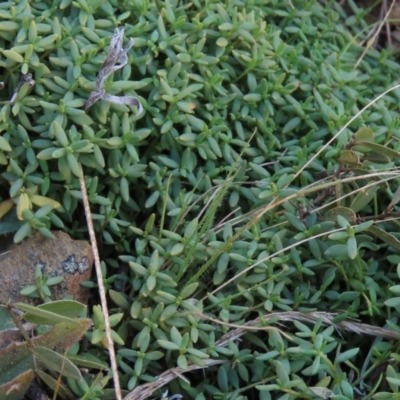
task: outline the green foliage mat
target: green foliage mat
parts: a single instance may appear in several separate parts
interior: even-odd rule
[[[399,266],[397,168],[400,157],[399,88],[389,92],[361,113],[361,109],[397,82],[400,68],[389,52],[369,49],[365,56],[359,42],[369,32],[360,10],[348,17],[333,1],[334,9],[315,0],[147,1],[94,0],[22,1],[0,3],[0,102],[0,217],[13,207],[22,225],[14,224],[16,243],[36,229],[51,237],[50,228],[63,229],[75,238],[87,238],[79,182],[82,164],[103,260],[105,283],[112,306],[111,317],[122,385],[126,391],[152,381],[170,368],[197,365],[208,368],[186,374],[189,382],[173,377],[168,390],[187,399],[253,399],[370,398],[385,399],[398,398],[400,353],[398,342],[384,337],[336,330],[319,319],[300,322],[291,312],[330,312],[336,323],[354,318],[374,327],[396,329],[400,309]],[[107,78],[102,87],[108,95],[137,97],[145,110],[138,114],[137,107],[100,100],[85,112],[84,104],[96,87],[96,80],[106,58],[115,28],[124,29],[124,46],[134,37],[126,65]],[[275,325],[277,318],[267,323],[278,328],[247,331],[237,340],[216,342],[231,329],[276,310],[285,318],[285,325]],[[88,335],[90,356],[103,362],[109,359],[104,344],[104,321],[100,307],[93,307],[94,328]],[[91,386],[97,377],[87,374],[79,385],[69,379],[69,387],[79,398],[102,398],[101,386]],[[219,365],[204,364],[208,359],[224,361]],[[0,221],[0,233],[11,230],[6,226]],[[349,126],[344,125],[358,114]]]

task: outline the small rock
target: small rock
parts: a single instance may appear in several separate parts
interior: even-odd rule
[[[42,276],[64,276],[63,282],[50,288],[53,300],[59,300],[68,295],[72,295],[74,299],[86,304],[90,291],[80,286],[81,282],[90,280],[93,261],[93,256],[90,244],[84,241],[73,240],[65,233],[61,231],[52,232],[55,239],[44,238],[39,232],[35,232],[31,237],[18,244],[13,244],[0,254],[0,303],[28,301],[28,298],[19,294],[22,287],[30,285],[36,285],[35,272],[36,265],[42,266]]]

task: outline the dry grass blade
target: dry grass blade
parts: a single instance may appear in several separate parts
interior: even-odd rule
[[[334,319],[337,314],[324,312],[316,312],[306,313],[290,311],[288,312],[271,313],[262,317],[266,321],[273,318],[277,318],[281,321],[302,321],[307,323],[314,324],[321,319],[324,325],[328,326],[332,325],[339,330],[351,332],[361,335],[379,336],[388,339],[400,340],[400,333],[395,331],[366,324],[351,320],[335,323]],[[156,390],[161,388],[180,375],[187,372],[202,368],[207,368],[224,362],[220,360],[206,359],[204,367],[191,364],[185,370],[178,367],[167,370],[158,377],[157,381],[145,384],[135,388],[132,392],[125,396],[123,400],[144,400],[151,396]],[[256,319],[247,322],[241,327],[233,330],[224,335],[214,343],[217,346],[225,346],[231,341],[237,340],[251,328],[254,328],[257,324],[260,329],[266,328],[259,326],[261,317]],[[216,320],[208,317],[204,314],[198,315],[202,318],[210,319],[216,323]],[[223,321],[219,321],[223,325],[227,325]]]
[[[240,233],[259,220],[270,210],[284,203],[296,198],[301,197],[320,189],[333,186],[338,182],[328,182],[315,187],[307,187],[294,194],[281,199],[277,198],[273,199],[268,205],[260,207],[252,211],[243,217],[247,217],[251,214],[252,218],[231,238],[224,244],[227,246],[239,237]],[[307,242],[314,238],[322,237],[328,234],[324,232],[319,234],[318,234],[299,241],[276,252],[264,258],[257,261],[257,262],[246,268],[216,288],[211,294],[214,294],[233,282],[237,278],[253,269],[260,264],[299,245]],[[382,175],[383,171],[378,171],[370,174],[354,177],[344,178],[340,181],[343,183],[350,182],[367,177],[377,177]],[[388,181],[397,177],[398,177],[398,172],[387,171],[384,174],[388,176],[380,181]],[[331,230],[329,234],[343,230],[343,227],[335,230]],[[207,296],[204,296],[202,300],[203,302]],[[368,186],[376,184],[375,183],[368,185]],[[363,189],[362,187],[358,191]]]
[[[361,335],[379,336],[388,339],[400,340],[400,333],[392,330],[358,322],[351,320],[343,321],[335,324],[334,319],[337,314],[324,312],[314,312],[306,313],[291,311],[286,312],[271,313],[261,317],[266,321],[272,318],[277,318],[281,321],[301,321],[313,324],[322,319],[322,323],[327,326],[333,325],[336,329],[355,333]],[[248,331],[247,327],[252,327],[260,324],[260,318],[247,322],[240,328],[238,328],[229,332],[216,341],[215,345],[224,346],[230,341],[238,339],[241,336]]]
[[[366,110],[382,98],[387,94],[398,88],[400,88],[400,84],[398,84],[388,89],[375,98],[359,111],[339,130],[336,134],[319,149],[317,153],[306,162],[296,173],[295,178],[296,178],[316,159],[320,156],[323,151],[343,133],[345,129],[346,129]]]
[[[93,253],[99,291],[102,309],[104,315],[105,325],[105,330],[108,343],[108,349],[110,356],[111,365],[113,373],[113,378],[116,397],[117,400],[121,400],[122,398],[117,365],[113,341],[111,335],[111,329],[104,285],[103,280],[97,243],[92,220],[90,208],[84,177],[82,166],[80,166],[81,171],[80,184],[85,212],[92,249]]]
[[[327,207],[372,186],[378,185],[400,176],[400,171],[396,168],[387,172],[377,171],[372,171],[368,174],[333,180],[324,179],[324,181],[314,182],[303,188],[296,193],[285,198],[280,199],[274,206],[278,206],[285,202],[301,198],[306,198],[306,196],[323,189],[333,187],[339,183],[350,183],[354,181],[367,179],[370,178],[379,178],[384,174],[389,176],[389,178],[381,179],[378,181],[374,181],[366,185],[352,191],[330,202],[324,204],[310,211],[310,213],[318,212]],[[228,221],[231,225],[233,227],[247,222],[256,216],[262,211],[267,212],[275,208],[271,206],[272,202],[267,205],[256,208],[245,214],[240,215],[231,219]],[[214,229],[216,234],[222,231],[227,217],[224,218],[224,219],[218,222]]]
[[[157,381],[145,384],[135,388],[132,392],[125,396],[123,400],[142,400],[146,399],[153,394],[156,390],[161,388],[180,375],[187,372],[203,368],[207,368],[211,366],[216,365],[223,363],[224,362],[220,360],[207,359],[203,361],[205,365],[204,366],[200,366],[192,364],[185,369],[180,368],[178,367],[170,369],[159,375]]]
[[[393,0],[388,11],[387,11],[385,16],[379,24],[379,25],[376,29],[375,33],[373,33],[371,37],[368,39],[367,44],[362,54],[358,60],[357,61],[354,68],[357,68],[360,63],[363,59],[368,51],[370,47],[372,47],[376,41],[380,33],[382,28],[385,24],[387,28],[388,28],[388,19],[392,11],[393,7],[395,4],[396,0]],[[390,35],[388,35],[388,39],[390,39]],[[390,33],[390,29],[387,29],[389,31]]]

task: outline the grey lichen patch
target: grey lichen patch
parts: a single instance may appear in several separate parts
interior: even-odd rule
[[[81,274],[86,271],[90,268],[90,263],[87,257],[83,257],[80,262],[77,261],[75,255],[70,255],[66,260],[62,262],[61,267],[65,273],[70,274],[80,273]]]

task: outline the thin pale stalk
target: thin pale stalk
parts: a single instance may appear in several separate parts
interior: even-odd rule
[[[400,88],[400,84],[388,89],[384,92],[378,96],[369,103],[353,116],[334,136],[323,146],[320,149],[310,160],[306,162],[302,168],[301,167],[294,177],[296,178],[316,159],[317,159],[320,154],[334,141],[342,134],[347,127],[351,125],[351,123],[357,119],[364,111],[370,107],[387,94],[396,89]]]
[[[104,315],[105,325],[105,331],[108,343],[108,349],[113,373],[113,377],[116,399],[118,400],[122,400],[121,389],[114,346],[114,343],[111,336],[111,328],[105,290],[102,273],[99,254],[97,244],[90,207],[86,188],[82,166],[80,165],[81,172],[80,183],[84,207],[88,228],[94,259],[94,261],[102,309]]]

